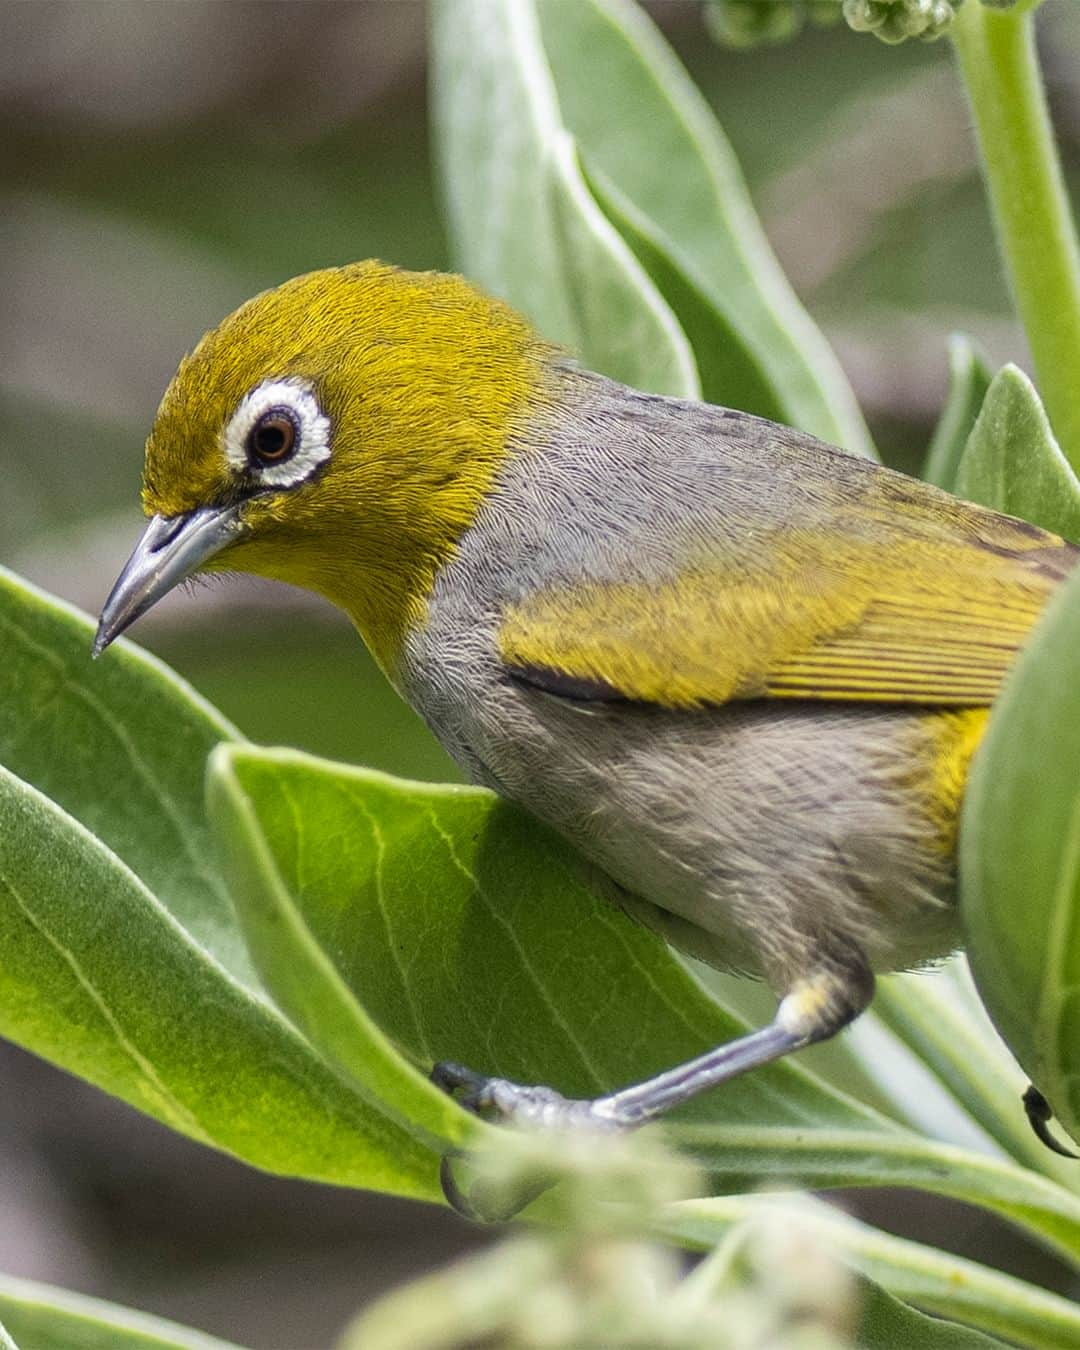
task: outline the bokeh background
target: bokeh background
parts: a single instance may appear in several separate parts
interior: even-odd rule
[[[425,88],[426,7],[418,0],[228,0],[0,0],[0,561],[90,611],[98,607],[140,527],[137,494],[142,439],[176,361],[207,327],[250,294],[302,271],[372,255],[421,269],[449,264],[430,163]],[[649,6],[707,94],[740,157],[767,230],[800,295],[835,344],[886,457],[916,469],[946,390],[945,336],[956,328],[978,337],[995,361],[1027,359],[999,271],[964,106],[946,43],[889,48],[843,29],[806,34],[797,44],[742,53],[719,50],[705,32],[698,3],[670,0]],[[326,1347],[351,1312],[383,1288],[486,1239],[450,1215],[376,1197],[267,1178],[185,1140],[11,1047],[0,1047],[0,1268],[161,1312],[255,1347]],[[344,620],[319,601],[284,588],[234,581],[171,598],[140,624],[138,639],[167,659],[251,736],[420,777],[455,776],[442,751],[384,684]],[[921,1199],[856,1197],[867,1214],[987,1259],[989,1243],[1014,1270],[1054,1282],[1056,1273],[983,1217]],[[1080,5],[1051,0],[1041,10],[1041,43],[1055,120],[1072,184],[1080,184]]]

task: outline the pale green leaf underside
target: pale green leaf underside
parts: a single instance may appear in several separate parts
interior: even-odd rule
[[[543,55],[532,0],[506,6],[486,0],[439,0],[433,8],[433,89],[434,119],[448,221],[459,266],[472,279],[523,311],[546,338],[569,347],[589,366],[626,383],[658,393],[696,397],[700,391],[693,355],[677,320],[642,267],[593,201],[581,176],[572,139],[559,116],[549,69]]]
[[[0,1274],[0,1317],[9,1334],[7,1343],[0,1333],[0,1350],[13,1346],[18,1350],[241,1350],[233,1344],[149,1315],[61,1289]]]
[[[1063,1126],[1080,1139],[1080,929],[1076,917],[1080,910],[1080,708],[1077,677],[1080,648],[1080,577],[1077,573],[1055,597],[1007,681],[974,766],[962,816],[961,845],[962,904],[972,971],[986,1006],[1021,1065],[1048,1098]]]
[[[949,969],[937,972],[932,979],[924,974],[897,974],[879,980],[873,1007],[873,1014],[908,1046],[970,1117],[1014,1160],[1043,1174],[1073,1191],[1080,1190],[1080,1171],[1072,1160],[1053,1154],[1033,1133],[1022,1107],[1022,1095],[1028,1081],[994,1031],[959,958]]]
[[[948,345],[949,367],[949,387],[947,399],[929,445],[923,475],[926,481],[949,490],[953,490],[960,460],[992,379],[992,373],[986,356],[974,341],[962,334],[952,334]]]
[[[795,296],[774,255],[755,212],[736,158],[710,108],[656,27],[640,7],[625,0],[530,0],[537,16],[538,57],[550,71],[559,118],[578,143],[588,173],[609,186],[600,201],[688,331],[710,399],[781,420],[852,450],[872,455],[870,439],[850,387],[831,349]]]
[[[95,664],[88,658],[93,626],[88,619],[6,574],[0,574],[0,626],[5,638],[0,674],[0,787],[0,923],[7,958],[0,965],[0,1032],[183,1131],[270,1170],[421,1195],[436,1192],[435,1165],[426,1150],[342,1082],[269,1000],[255,976],[215,856],[202,798],[206,755],[233,730],[167,669],[125,641]]]
[[[1017,366],[1007,365],[996,375],[990,385],[957,467],[954,489],[958,495],[1027,520],[1073,541],[1080,541],[1080,482],[1058,445],[1034,386]]]

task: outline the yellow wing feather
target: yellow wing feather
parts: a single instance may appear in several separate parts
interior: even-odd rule
[[[972,530],[904,531],[902,519],[865,537],[837,531],[787,532],[754,540],[755,558],[738,562],[691,561],[674,576],[651,583],[589,583],[545,589],[506,612],[498,637],[502,659],[519,676],[557,692],[641,701],[674,708],[692,708],[740,699],[766,697],[970,706],[988,705],[1049,596],[1077,554],[1069,544],[1021,522],[970,507]]]

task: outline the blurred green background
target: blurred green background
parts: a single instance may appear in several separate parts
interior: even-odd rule
[[[417,0],[207,3],[202,0],[0,0],[0,194],[0,560],[91,611],[99,606],[140,527],[137,497],[142,441],[174,364],[206,328],[249,295],[301,271],[373,255],[416,268],[449,264],[431,175],[425,101],[425,7]],[[946,387],[945,335],[958,328],[978,337],[995,361],[1027,361],[1022,336],[1012,319],[973,158],[968,117],[945,43],[890,48],[841,28],[807,34],[797,44],[740,53],[719,50],[705,33],[698,4],[674,0],[649,6],[702,86],[739,154],[767,230],[800,295],[837,347],[885,455],[900,467],[917,468]],[[371,1292],[478,1239],[452,1217],[385,1200],[264,1179],[174,1136],[18,1052],[6,1048],[0,1114],[0,1267],[145,1306],[256,1346],[320,1347]],[[456,774],[429,734],[388,689],[343,619],[323,604],[289,589],[230,579],[170,598],[139,625],[138,638],[175,666],[249,735],[424,778]],[[1064,157],[1074,184],[1080,175],[1080,5],[1052,0],[1041,11],[1042,50]],[[964,1246],[964,1223],[949,1209],[954,1245]],[[986,1233],[973,1219],[970,1238],[976,1248]]]

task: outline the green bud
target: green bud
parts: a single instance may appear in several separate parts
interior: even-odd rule
[[[930,23],[920,36],[923,41],[937,41],[951,26],[957,9],[964,0],[935,0],[932,11]]]
[[[897,44],[909,39],[934,40],[948,29],[962,0],[844,0],[843,14],[850,27],[858,32],[871,32],[883,42]]]
[[[745,48],[764,43],[783,41],[797,34],[802,24],[803,10],[801,0],[710,0],[705,9],[706,24],[715,41],[727,46]]]
[[[825,28],[833,26],[839,22],[842,17],[842,0],[805,0],[807,18],[810,24],[819,28]]]
[[[843,15],[849,26],[856,32],[876,32],[886,21],[892,8],[891,0],[844,0]]]

